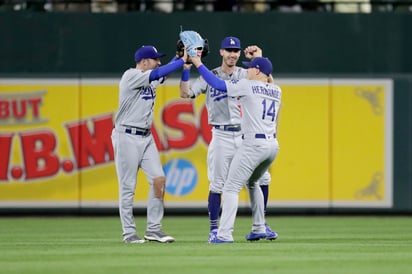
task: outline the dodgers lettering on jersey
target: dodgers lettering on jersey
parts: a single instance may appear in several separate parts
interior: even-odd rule
[[[209,95],[214,102],[219,101],[224,99],[228,97],[227,92],[225,91],[218,90],[214,88],[210,87],[209,90]]]
[[[145,87],[143,91],[141,93],[143,101],[144,100],[155,100],[156,96],[156,95],[155,91],[152,86],[147,86],[149,87]]]
[[[197,97],[202,94],[206,94],[206,101],[205,103],[208,110],[208,123],[214,125],[236,125],[241,123],[241,115],[240,102],[238,96],[228,96],[227,92],[217,90],[207,84],[207,82],[200,76],[191,84],[190,91],[193,98]],[[229,75],[223,72],[220,67],[213,69],[212,72],[222,80],[239,79],[246,78],[247,74],[247,70],[239,67],[236,67],[233,73]]]

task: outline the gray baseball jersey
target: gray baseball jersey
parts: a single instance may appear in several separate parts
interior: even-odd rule
[[[281,96],[281,89],[276,85],[269,83],[263,83],[260,81],[255,81],[244,79],[228,81],[226,83],[228,96],[241,97],[243,108],[243,117],[241,125],[244,136],[251,134],[262,133],[260,134],[272,135],[276,134],[277,122],[277,116],[280,108]]]
[[[160,81],[153,81],[149,83],[149,76],[152,70],[143,71],[132,68],[124,72],[119,85],[119,107],[115,122],[115,125],[126,125],[145,129],[151,127],[153,120],[153,112],[154,102],[156,95],[156,88],[160,83]]]
[[[201,94],[206,94],[206,106],[208,110],[208,122],[212,125],[236,125],[240,124],[240,111],[239,102],[237,97],[228,97],[226,92],[219,91],[208,85],[206,81],[200,76],[191,84],[190,93],[190,97],[193,98],[197,97]],[[234,72],[229,75],[223,72],[221,68],[219,67],[212,70],[213,73],[222,80],[229,80],[246,78],[247,74],[247,70],[239,67],[236,67]]]

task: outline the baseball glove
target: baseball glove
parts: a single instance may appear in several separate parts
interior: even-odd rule
[[[179,35],[183,43],[186,48],[188,56],[193,57],[198,56],[197,51],[198,48],[202,48],[202,51],[204,46],[204,41],[200,34],[194,31],[181,31]]]
[[[185,47],[181,39],[180,38],[177,42],[176,47],[176,54],[179,58],[183,56],[184,54],[184,47]],[[206,57],[209,53],[209,47],[208,40],[206,39],[204,39],[204,44],[202,52],[202,57]]]

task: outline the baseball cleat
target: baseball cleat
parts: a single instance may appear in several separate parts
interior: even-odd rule
[[[123,241],[125,243],[134,243],[132,244],[136,243],[140,244],[145,242],[145,240],[140,238],[135,235],[132,236],[128,238]]]
[[[267,235],[266,233],[256,233],[252,232],[246,235],[246,240],[249,241],[257,241],[261,239],[265,239]]]
[[[211,244],[223,244],[232,243],[235,241],[229,240],[222,240],[217,237],[214,238],[210,241],[208,242]]]
[[[208,239],[208,243],[211,243],[213,240],[214,239],[217,237],[217,233],[218,229],[214,229],[210,231]]]
[[[268,240],[276,240],[278,238],[278,234],[276,232],[272,230],[268,224],[265,224],[266,230],[266,235],[265,239]]]
[[[144,238],[149,241],[155,241],[163,243],[170,243],[175,241],[176,240],[172,237],[167,235],[161,231],[146,231]]]

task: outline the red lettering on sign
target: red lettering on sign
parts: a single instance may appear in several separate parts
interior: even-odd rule
[[[10,114],[9,107],[9,102],[6,100],[0,100],[0,119],[4,119],[8,118]]]
[[[5,100],[0,100],[0,119],[9,119],[7,118],[22,119],[27,118],[30,108],[31,110],[32,118],[37,120],[40,116],[40,105],[42,101],[42,97],[38,97],[34,98],[23,99],[21,98]]]
[[[9,163],[11,148],[13,134],[1,134],[0,137],[0,149],[1,153],[0,162],[0,180],[7,180],[7,174],[9,167]]]
[[[21,119],[25,117],[26,115],[26,100],[12,100],[11,102],[12,108],[12,112],[14,117],[18,119]]]
[[[196,143],[198,135],[198,131],[196,126],[192,123],[180,120],[179,115],[187,113],[194,115],[194,109],[192,101],[187,101],[185,102],[173,102],[164,108],[162,115],[162,119],[165,125],[171,127],[171,128],[180,130],[182,133],[181,137],[174,138],[167,136],[168,149],[178,149],[187,148],[192,146]]]
[[[73,151],[77,162],[78,169],[80,169],[94,165],[105,163],[114,159],[114,154],[111,139],[111,134],[113,127],[112,114],[101,117],[92,119],[94,133],[90,132],[86,121],[82,121],[67,126]]]
[[[26,174],[26,179],[32,179],[42,177],[46,177],[56,175],[59,169],[59,157],[55,154],[56,142],[56,138],[54,134],[49,131],[45,131],[41,132],[37,131],[38,132],[26,133],[20,134],[24,158],[24,163]]]
[[[17,134],[0,134],[0,181],[20,178],[25,181],[57,175],[60,170],[68,172],[111,162],[115,159],[111,139],[111,134],[113,127],[113,113],[101,116],[88,118],[86,120],[78,121],[65,125],[73,154],[72,159],[68,158],[62,161],[57,153],[58,136],[53,132],[45,130],[25,132],[19,133],[20,139],[23,163],[11,166],[13,136]],[[201,138],[205,144],[209,144],[211,140],[211,128],[208,124],[208,115],[206,107],[202,106],[200,113],[196,113],[196,107],[193,100],[175,100],[166,105],[161,111],[161,123],[164,128],[165,135],[160,137],[156,125],[152,125],[152,134],[159,151],[164,152],[170,149],[181,150],[189,149],[197,144]],[[40,117],[41,97],[32,98],[20,99],[0,100],[0,118],[21,118],[26,116],[30,110],[34,119]],[[172,134],[167,134],[168,130],[177,131]]]
[[[202,136],[205,143],[208,144],[211,142],[212,137],[212,133],[211,128],[212,128],[208,123],[208,114],[206,106],[204,105],[201,112],[200,117],[200,131]]]
[[[28,103],[32,106],[32,112],[33,118],[39,118],[40,115],[39,106],[42,101],[42,98],[30,98],[32,99],[28,99]]]

